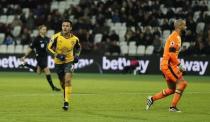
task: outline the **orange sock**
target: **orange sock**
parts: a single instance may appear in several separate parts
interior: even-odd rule
[[[176,107],[176,106],[181,98],[183,92],[187,85],[187,82],[185,81],[180,81],[177,85],[178,87],[175,92],[174,96],[172,100],[171,107]]]
[[[163,90],[160,92],[156,94],[152,97],[153,101],[155,101],[163,98],[174,93],[174,90],[168,88],[164,90]]]
[[[171,107],[176,107],[176,106],[179,101],[181,97],[181,94],[183,93],[179,93],[178,94],[177,89],[172,100]],[[181,92],[183,91],[178,91]]]

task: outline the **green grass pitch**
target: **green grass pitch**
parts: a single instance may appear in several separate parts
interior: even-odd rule
[[[184,94],[178,107],[184,112],[180,113],[170,113],[168,110],[172,96],[156,102],[149,111],[145,111],[145,100],[148,95],[152,95],[166,87],[166,84],[161,75],[141,75],[137,76],[116,74],[117,75],[106,74],[102,75],[98,74],[83,74],[75,73],[73,77],[73,92],[71,106],[71,110],[66,112],[61,109],[63,102],[63,92],[55,92],[51,91],[45,79],[44,74],[38,75],[34,73],[16,73],[0,72],[0,122],[145,122],[183,122],[210,122],[210,77],[189,76],[185,76],[185,78],[189,83],[189,84]],[[56,75],[53,74],[54,83],[59,84]]]

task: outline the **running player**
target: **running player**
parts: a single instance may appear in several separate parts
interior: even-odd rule
[[[181,34],[186,28],[186,21],[181,19],[179,19],[174,22],[174,25],[175,29],[172,33],[167,39],[164,49],[164,52],[162,60],[160,66],[162,72],[166,80],[168,87],[160,92],[152,96],[150,96],[147,98],[147,102],[146,109],[147,110],[152,106],[155,101],[156,101],[172,94],[174,94],[169,111],[172,112],[181,112],[177,107],[177,105],[181,97],[183,92],[185,89],[187,85],[187,81],[183,79],[183,73],[185,70],[185,69],[180,62],[178,58],[179,51],[181,46]]]

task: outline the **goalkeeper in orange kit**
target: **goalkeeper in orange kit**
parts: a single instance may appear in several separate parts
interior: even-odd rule
[[[147,99],[146,111],[147,110],[153,105],[153,103],[156,101],[172,94],[174,94],[169,111],[172,112],[181,112],[177,107],[177,105],[181,97],[183,92],[185,89],[187,85],[187,81],[184,80],[182,75],[185,70],[185,69],[182,65],[178,59],[178,56],[181,45],[181,38],[180,36],[183,30],[184,31],[186,28],[186,21],[181,19],[179,19],[174,22],[174,25],[175,29],[172,33],[167,39],[166,43],[165,44],[163,57],[160,66],[161,70],[167,82],[168,88],[165,89],[160,92],[155,94],[156,95],[150,96]]]

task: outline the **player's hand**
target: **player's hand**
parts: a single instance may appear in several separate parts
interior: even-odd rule
[[[181,64],[178,65],[178,66],[181,72],[185,72],[186,70],[185,66],[184,66]]]
[[[75,56],[74,59],[73,63],[78,63],[79,59],[79,56]]]
[[[61,61],[65,61],[66,56],[62,54],[57,54],[56,57],[57,58]]]

